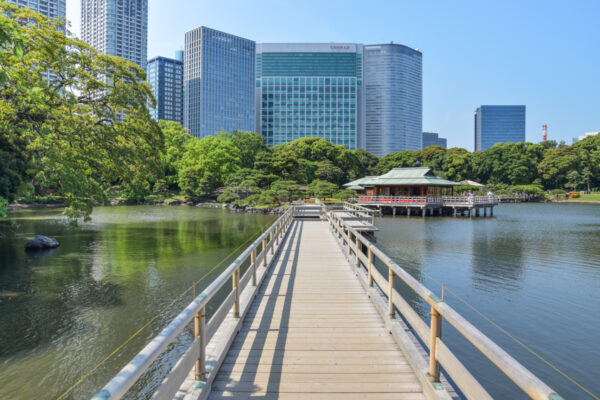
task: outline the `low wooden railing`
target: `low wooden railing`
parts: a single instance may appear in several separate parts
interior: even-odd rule
[[[361,281],[371,296],[381,296],[388,304],[379,304],[379,312],[385,316],[390,327],[398,323],[395,319],[396,309],[430,351],[428,364],[418,355],[412,358],[413,368],[434,383],[440,382],[440,364],[468,399],[484,400],[492,398],[446,345],[441,336],[442,318],[449,323],[481,353],[485,356],[532,399],[541,400],[558,400],[563,399],[559,395],[458,313],[449,305],[414,278],[372,243],[334,213],[329,213],[328,218],[331,230],[339,242]],[[398,278],[430,305],[430,322],[429,326],[400,294],[395,287],[395,281]],[[387,270],[387,279],[375,266],[376,260],[380,261]]]
[[[498,199],[494,197],[484,196],[358,196],[352,200],[359,204],[377,204],[395,206],[437,207],[458,205],[463,206],[494,205],[498,205]]]
[[[293,219],[295,208],[291,207],[281,216],[247,248],[199,295],[113,378],[94,396],[93,400],[119,399],[128,391],[157,358],[193,320],[194,324],[194,341],[179,361],[175,365],[154,394],[153,399],[172,399],[193,368],[196,381],[206,383],[199,386],[199,390],[208,390],[240,325],[266,273],[268,253],[275,254]],[[206,305],[228,281],[232,281],[232,289],[210,320],[206,323]],[[251,262],[245,274],[240,278],[241,265],[249,258]],[[207,358],[210,365],[207,369]]]

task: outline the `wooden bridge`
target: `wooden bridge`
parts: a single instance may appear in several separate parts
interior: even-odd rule
[[[126,393],[188,325],[193,323],[195,340],[156,389],[152,399],[210,399],[259,397],[265,399],[439,399],[463,398],[483,400],[492,398],[447,347],[441,336],[442,319],[454,326],[465,338],[533,399],[557,400],[561,397],[388,257],[339,215],[323,205],[291,207],[190,304],[95,396],[94,400],[119,399]],[[396,289],[397,280],[402,281],[431,306],[430,318],[422,319]],[[207,304],[230,281],[231,285],[225,298],[207,322]],[[344,212],[359,214],[362,210],[347,206]],[[455,384],[451,385],[440,370],[441,365]],[[320,218],[305,218],[318,214]]]

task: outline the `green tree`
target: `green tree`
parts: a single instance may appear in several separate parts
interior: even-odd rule
[[[214,190],[224,184],[230,176],[240,169],[240,158],[239,151],[230,141],[222,137],[208,136],[202,139],[192,139],[187,141],[184,146],[184,152],[179,163],[179,173],[178,178],[179,186],[188,200],[196,201],[208,195]]]
[[[381,158],[380,158],[377,169],[379,174],[383,174],[386,173],[393,168],[412,167],[419,166],[418,160],[413,151],[408,150],[403,152],[392,153],[388,154]]]
[[[145,72],[134,64],[123,59],[100,54],[86,44],[60,32],[58,22],[49,20],[25,7],[17,7],[0,1],[0,24],[3,32],[11,31],[13,40],[0,39],[0,65],[2,69],[0,80],[0,118],[2,137],[1,142],[9,144],[9,153],[22,158],[16,165],[28,165],[28,172],[21,177],[32,185],[38,193],[54,193],[64,197],[67,203],[66,214],[74,218],[89,218],[93,204],[106,202],[106,189],[112,184],[119,184],[133,192],[145,189],[149,177],[160,175],[158,157],[163,145],[162,134],[157,124],[150,116],[147,106],[155,104],[150,87],[145,81]],[[48,73],[53,73],[53,79],[47,80]]]
[[[581,177],[579,173],[575,170],[571,170],[566,174],[567,183],[565,186],[570,189],[575,191],[581,183]]]
[[[181,161],[182,156],[184,152],[185,143],[189,140],[193,139],[178,122],[160,120],[159,125],[164,137],[164,151],[160,155],[160,162],[163,176],[169,189],[178,189],[178,166]]]
[[[314,175],[316,179],[318,179],[334,183],[339,185],[344,183],[345,176],[344,171],[340,168],[336,166],[329,160],[325,160],[316,163],[317,167]]]
[[[262,152],[268,151],[268,147],[266,145],[262,136],[251,132],[238,131],[236,130],[231,133],[223,132],[218,133],[220,136],[229,140],[238,149],[240,156],[241,168],[253,168],[258,154]]]
[[[579,161],[576,150],[573,147],[569,146],[567,147],[559,147],[555,149],[549,149],[544,152],[544,157],[537,166],[545,188],[563,188],[567,182],[567,175],[570,171],[578,169]]]
[[[320,180],[315,180],[308,185],[308,192],[313,196],[319,198],[323,198],[332,197],[340,189],[337,185],[332,183]]]

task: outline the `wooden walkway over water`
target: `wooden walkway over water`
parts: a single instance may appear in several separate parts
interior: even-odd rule
[[[421,399],[450,400],[460,391],[466,399],[488,400],[492,398],[442,340],[442,322],[451,325],[479,352],[486,357],[531,398],[539,400],[562,400],[560,396],[471,324],[446,303],[395,263],[347,221],[349,213],[366,219],[363,208],[350,205],[328,209],[326,205],[291,207],[229,266],[100,391],[92,400],[121,399],[148,371],[156,371],[152,363],[178,339],[181,332],[193,322],[195,340],[158,386],[149,380],[154,399],[200,400],[229,398],[294,399]],[[432,308],[426,318],[419,315],[397,290],[399,280]],[[226,288],[226,295],[209,317],[207,310],[208,303]],[[454,383],[450,385],[440,370],[442,366]]]
[[[220,399],[228,396],[297,399],[368,399],[372,398],[401,399],[424,399],[422,386],[367,296],[324,221],[294,221],[271,270],[247,316],[244,328],[239,332],[213,384],[210,399]]]

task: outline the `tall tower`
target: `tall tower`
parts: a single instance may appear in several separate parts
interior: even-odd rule
[[[66,0],[6,0],[8,3],[17,5],[17,6],[21,7],[25,6],[45,16],[50,19],[62,19],[66,25]],[[64,34],[65,28],[64,26],[60,29]]]
[[[81,0],[81,39],[103,54],[121,57],[135,63],[145,69],[147,60],[148,1],[149,0]]]
[[[253,131],[255,122],[254,90],[256,42],[202,26],[186,33],[183,68],[184,102],[184,125],[192,136],[201,138],[210,135],[215,135],[221,131],[230,132],[234,130]]]
[[[420,150],[422,146],[422,53],[416,50],[403,45],[390,43],[378,45],[364,45],[364,79],[365,107],[365,149],[370,152],[380,157],[389,153],[407,150]]]
[[[543,124],[542,127],[543,136],[543,140],[544,142],[547,141],[547,124]]]

